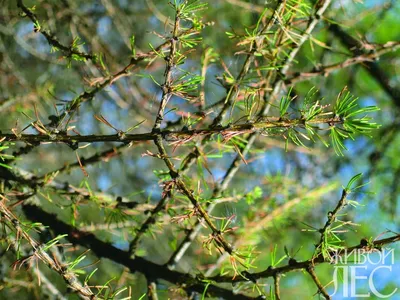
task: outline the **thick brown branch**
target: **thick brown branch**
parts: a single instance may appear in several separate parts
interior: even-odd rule
[[[139,134],[126,134],[122,133],[107,135],[71,135],[51,133],[47,134],[22,134],[0,133],[0,140],[7,141],[17,141],[35,145],[39,143],[63,143],[75,146],[80,143],[115,142],[120,142],[124,143],[149,141],[160,138],[169,142],[183,142],[191,140],[196,137],[205,136],[209,136],[215,134],[220,134],[227,137],[234,135],[252,133],[259,133],[271,129],[285,129],[297,127],[302,128],[307,124],[303,119],[283,119],[270,117],[270,118],[253,123],[247,123],[209,128],[189,130],[185,130],[171,131],[167,130],[159,132],[151,132]],[[344,122],[338,118],[316,118],[306,122],[310,125],[325,125],[340,124]]]

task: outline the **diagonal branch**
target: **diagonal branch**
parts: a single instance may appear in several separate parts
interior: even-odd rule
[[[68,47],[60,43],[54,35],[50,32],[42,29],[40,25],[39,21],[34,13],[29,8],[24,5],[22,0],[17,0],[17,5],[33,23],[35,32],[40,32],[46,39],[50,45],[60,50],[64,53],[66,57],[71,57],[75,55],[84,59],[96,60],[97,59],[96,55],[84,53],[76,49],[72,46]]]
[[[389,83],[390,79],[383,69],[381,68],[377,62],[365,62],[363,65],[368,73],[378,82],[386,93],[391,97],[394,104],[400,109],[400,88],[392,87]],[[329,30],[334,33],[337,38],[354,54],[358,55],[363,54],[369,54],[370,50],[366,49],[369,48],[361,42],[357,40],[342,29],[336,24],[332,24],[329,26]]]
[[[132,273],[139,272],[149,278],[162,279],[177,285],[185,285],[187,290],[203,293],[206,285],[203,281],[191,275],[169,270],[167,267],[156,264],[141,257],[136,256],[134,259],[130,258],[130,254],[96,238],[93,234],[81,231],[57,219],[55,215],[45,212],[41,208],[31,205],[24,205],[23,210],[26,216],[31,220],[36,222],[40,222],[49,227],[57,234],[68,234],[68,240],[73,243],[89,248],[95,254],[99,257],[107,258],[117,263],[128,267]],[[228,299],[239,300],[254,299],[254,298],[239,294],[235,294],[228,290],[214,285],[208,285],[207,292],[210,296],[221,297]]]
[[[341,62],[334,64],[318,67],[313,70],[309,72],[302,72],[296,74],[292,77],[285,79],[285,84],[290,85],[310,79],[315,77],[322,76],[327,76],[331,73],[335,71],[339,70],[358,64],[370,64],[385,54],[395,51],[400,49],[400,42],[389,42],[375,47],[374,51],[367,53],[363,53],[347,59]]]
[[[23,228],[21,223],[13,213],[9,210],[5,204],[6,199],[2,195],[2,199],[0,202],[0,212],[3,218],[10,224],[9,226],[16,232],[17,236],[23,237],[27,241],[34,251],[34,254],[31,256],[38,258],[50,268],[58,273],[64,280],[73,291],[79,295],[81,299],[89,300],[98,298],[85,283],[83,286],[79,281],[75,273],[69,270],[58,262],[47,253],[40,244],[37,243]]]

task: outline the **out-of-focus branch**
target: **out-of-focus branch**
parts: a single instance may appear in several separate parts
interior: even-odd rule
[[[400,88],[392,87],[389,83],[389,79],[387,75],[378,64],[377,62],[370,62],[366,61],[363,65],[368,73],[378,82],[386,93],[391,97],[394,104],[400,109]],[[349,34],[342,29],[339,25],[335,24],[330,24],[329,30],[334,33],[337,38],[353,53],[356,55],[373,55],[374,49],[374,45],[371,50],[369,45],[357,40]]]
[[[165,207],[167,201],[170,196],[170,192],[168,191],[169,192],[164,191],[164,195],[154,208],[151,210],[150,215],[142,224],[139,229],[136,230],[136,233],[134,238],[130,243],[129,248],[129,252],[133,254],[134,254],[139,242],[141,238],[147,231],[150,226],[156,222],[156,217],[159,212]]]
[[[95,196],[97,203],[105,203],[109,205],[110,203],[115,202],[117,206],[124,207],[129,207],[133,205],[135,206],[135,211],[139,213],[146,210],[153,209],[153,206],[148,204],[138,204],[125,197],[111,195],[106,193],[99,192],[93,193],[84,188],[79,188],[72,185],[67,182],[60,182],[51,177],[47,178],[38,177],[34,174],[25,170],[16,168],[9,170],[3,167],[0,167],[0,179],[7,181],[13,181],[23,186],[30,187],[33,191],[17,197],[17,200],[24,200],[36,195],[39,189],[46,187],[58,192],[63,195],[76,195],[88,200]]]
[[[358,64],[372,63],[384,54],[392,52],[400,49],[400,42],[388,42],[382,45],[375,45],[373,51],[368,53],[363,53],[347,59],[339,63],[324,66],[320,66],[309,72],[303,72],[295,74],[294,76],[287,79],[285,79],[285,84],[290,85],[316,77],[321,76],[328,76],[330,73]]]
[[[40,222],[49,227],[57,234],[68,234],[68,238],[70,242],[89,248],[95,254],[99,257],[110,259],[117,263],[128,267],[132,273],[137,272],[144,274],[147,278],[162,279],[177,285],[184,285],[187,290],[203,293],[206,285],[204,282],[191,275],[169,270],[166,266],[156,264],[141,257],[136,256],[134,259],[130,258],[130,254],[96,238],[96,236],[90,233],[81,231],[57,219],[55,215],[47,213],[40,208],[32,205],[24,205],[23,210],[26,216],[31,220],[36,222]],[[207,292],[210,296],[223,297],[226,299],[243,300],[254,298],[239,294],[234,294],[232,291],[212,285],[208,285]]]
[[[262,13],[265,8],[263,6],[252,3],[244,2],[246,1],[236,0],[224,0],[227,2],[231,4],[245,9],[251,11],[259,13]]]
[[[34,251],[34,253],[31,257],[37,258],[44,263],[50,268],[55,271],[61,276],[71,289],[79,295],[83,299],[91,300],[94,299],[98,299],[95,293],[92,292],[90,288],[86,284],[82,285],[74,273],[58,262],[47,253],[40,244],[37,243],[27,232],[23,227],[21,223],[13,213],[9,210],[5,204],[6,200],[3,195],[1,196],[2,200],[0,202],[0,211],[2,216],[5,220],[10,228],[16,232],[16,235],[22,237],[27,241]]]
[[[53,173],[60,173],[69,170],[86,166],[93,164],[95,164],[101,161],[108,161],[111,157],[116,157],[121,154],[122,151],[126,149],[129,146],[124,144],[95,154],[91,156],[86,158],[82,157],[79,159],[80,163],[77,161],[74,162],[69,164],[64,164],[62,167],[52,171],[48,172],[48,174]],[[43,179],[47,176],[45,175],[42,176],[37,179]]]

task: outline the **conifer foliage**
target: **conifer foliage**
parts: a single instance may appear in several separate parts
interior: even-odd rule
[[[40,1],[15,0],[2,3],[0,31],[0,199],[1,247],[0,298],[71,299],[290,299],[296,294],[305,299],[313,297],[332,298],[334,258],[356,249],[370,253],[394,246],[400,237],[395,231],[398,190],[397,126],[400,103],[396,66],[400,63],[398,33],[387,30],[396,24],[400,6],[393,1],[370,4],[360,1],[302,0],[248,1],[242,0],[102,1]]]

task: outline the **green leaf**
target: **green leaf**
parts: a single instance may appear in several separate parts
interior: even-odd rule
[[[340,133],[336,127],[332,127],[330,130],[330,134],[332,142],[332,144],[337,155],[340,156],[344,156],[343,151],[343,150],[347,150],[343,143],[343,135]]]
[[[281,98],[280,105],[280,116],[281,118],[286,114],[290,104],[292,100],[292,98],[290,96],[292,90],[292,86],[289,90],[287,95]]]

